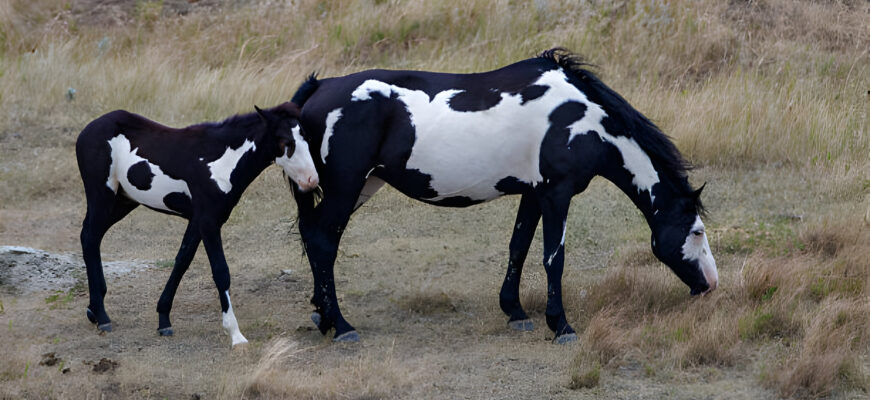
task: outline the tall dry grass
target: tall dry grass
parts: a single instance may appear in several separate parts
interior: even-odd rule
[[[136,1],[120,19],[113,14],[101,20],[66,2],[11,0],[0,5],[0,83],[3,126],[23,126],[43,122],[78,128],[101,112],[124,107],[176,125],[247,111],[253,103],[272,104],[288,98],[304,75],[316,70],[326,77],[373,67],[424,69],[461,72],[487,70],[531,56],[545,48],[562,45],[584,54],[599,67],[607,82],[662,125],[694,162],[736,165],[782,162],[806,165],[833,163],[866,170],[868,89],[870,66],[868,21],[870,6],[865,2],[817,2],[776,0],[761,2],[677,1],[577,2],[555,0],[526,2],[472,0],[463,2],[378,0],[364,1],[262,1],[197,8],[183,16],[173,16],[171,6],[155,1]],[[73,102],[64,98],[69,87],[77,91]]]
[[[601,367],[617,367],[629,360],[642,362],[647,374],[703,366],[751,365],[761,358],[759,380],[785,397],[815,398],[855,390],[860,392],[870,389],[864,362],[870,348],[870,265],[866,261],[870,255],[870,231],[865,224],[857,224],[846,214],[834,214],[808,224],[797,235],[797,247],[790,240],[777,243],[789,249],[784,254],[772,248],[756,250],[744,258],[741,268],[722,270],[722,281],[730,284],[704,298],[686,298],[683,285],[658,270],[656,264],[629,254],[617,259],[600,283],[575,305],[589,316],[572,376],[578,380]]]

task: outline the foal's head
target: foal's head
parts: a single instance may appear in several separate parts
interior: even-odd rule
[[[703,212],[703,208],[700,202],[700,196],[703,186],[687,196],[679,196],[671,202],[672,207],[668,210],[661,210],[658,220],[653,230],[652,239],[652,246],[654,254],[664,263],[669,266],[684,283],[689,286],[692,295],[703,294],[714,290],[718,285],[718,274],[715,260],[712,255],[707,238],[704,225],[700,217]]]
[[[267,137],[273,139],[275,159],[277,164],[282,167],[287,176],[298,185],[299,189],[304,192],[311,190],[317,187],[319,183],[319,178],[312,159],[307,142],[302,135],[302,131],[298,121],[300,112],[297,106],[290,102],[286,102],[270,109],[263,110],[255,106],[257,112],[265,123]]]

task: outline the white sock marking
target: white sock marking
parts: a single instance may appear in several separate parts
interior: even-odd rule
[[[231,338],[233,347],[234,346],[241,343],[248,343],[247,339],[242,334],[239,329],[236,317],[235,317],[230,299],[229,292],[225,292],[229,306],[227,312],[222,313],[222,325],[225,331]]]

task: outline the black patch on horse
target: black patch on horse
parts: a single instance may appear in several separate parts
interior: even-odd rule
[[[163,199],[164,204],[169,208],[177,212],[183,216],[190,216],[192,213],[192,207],[191,200],[186,194],[179,192],[174,192],[166,195]]]
[[[526,105],[524,104],[528,102],[536,99],[541,97],[549,90],[550,86],[537,85],[533,85],[525,88],[520,92],[522,98],[521,105]]]
[[[502,95],[499,91],[491,90],[478,91],[474,92],[469,91],[465,91],[455,94],[450,100],[448,104],[451,109],[461,112],[468,112],[483,111],[494,107],[501,103]]]
[[[127,178],[130,183],[139,190],[146,191],[151,188],[151,184],[155,175],[151,170],[148,161],[143,160],[131,166],[127,172]]]
[[[512,176],[501,179],[495,186],[495,189],[505,194],[519,194],[529,192],[532,187],[530,184],[521,181],[515,177]]]

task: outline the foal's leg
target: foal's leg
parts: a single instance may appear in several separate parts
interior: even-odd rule
[[[561,281],[564,265],[564,242],[566,230],[566,220],[571,198],[569,190],[553,189],[542,195],[539,199],[543,216],[544,264],[548,282],[546,316],[546,321],[549,328],[555,332],[554,342],[561,344],[578,340],[575,331],[567,322],[563,306]]]
[[[532,331],[535,327],[521,306],[519,298],[519,285],[523,266],[538,223],[541,218],[541,209],[535,194],[524,194],[521,199],[510,244],[509,262],[506,275],[500,293],[500,307],[509,317],[508,325],[512,328],[519,331]]]
[[[198,222],[200,234],[210,262],[213,278],[217,288],[221,305],[222,317],[222,325],[227,334],[230,335],[233,346],[239,344],[248,342],[239,329],[237,320],[234,314],[229,295],[230,279],[230,275],[223,251],[220,230],[220,225],[210,218],[200,218]]]
[[[157,304],[157,310],[159,317],[158,333],[162,336],[170,336],[174,334],[169,317],[175,295],[181,279],[187,270],[195,254],[200,242],[200,238],[199,228],[194,225],[192,221],[187,226],[180,248],[176,257],[174,267]]]
[[[88,281],[89,295],[89,303],[86,313],[89,320],[98,326],[100,330],[108,332],[112,331],[112,323],[105,310],[104,300],[107,290],[100,253],[100,244],[107,230],[137,207],[138,203],[132,202],[121,195],[117,195],[106,187],[86,192],[88,206],[80,237]]]

